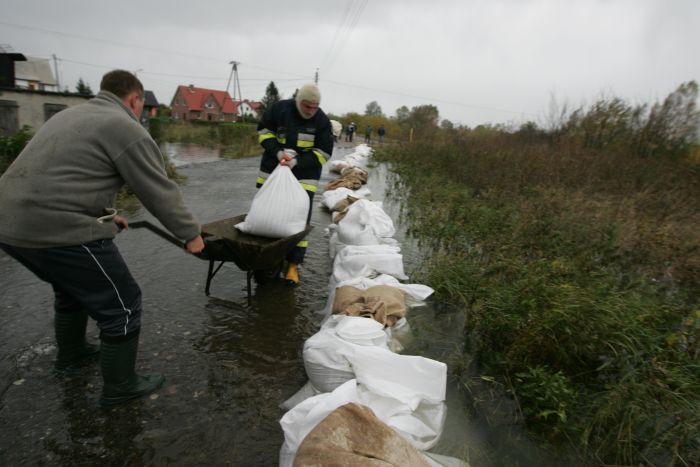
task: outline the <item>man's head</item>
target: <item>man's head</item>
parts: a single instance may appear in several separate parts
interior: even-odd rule
[[[297,92],[295,99],[297,109],[303,118],[310,119],[315,115],[319,107],[321,97],[319,88],[314,84],[309,83],[303,86]]]
[[[128,71],[122,70],[114,70],[105,74],[102,79],[100,85],[100,90],[110,92],[121,98],[127,107],[131,109],[135,116],[139,118],[143,110],[145,96],[143,85],[137,77]]]

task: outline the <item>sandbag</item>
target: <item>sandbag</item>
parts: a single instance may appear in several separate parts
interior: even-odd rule
[[[355,346],[374,346],[387,349],[387,336],[381,324],[375,321],[364,318],[338,315],[327,320],[318,332],[306,340],[303,347],[303,358],[305,370],[313,388],[319,392],[330,392],[347,381],[356,378],[348,359],[340,350],[347,349],[350,353]]]
[[[348,207],[346,216],[338,223],[337,233],[339,242],[348,245],[375,245],[381,243],[379,238],[390,238],[395,234],[395,230],[392,219],[384,212],[379,202],[374,202],[364,199],[359,199]]]
[[[366,198],[371,195],[371,192],[368,188],[364,187],[358,190],[352,190],[348,188],[340,187],[336,189],[324,191],[322,195],[322,204],[330,210],[334,210],[337,204],[341,201],[347,198],[347,196],[351,196],[355,198]]]
[[[238,224],[234,226],[241,231],[249,234],[272,238],[284,238],[303,231],[306,227],[310,201],[309,196],[287,166],[278,165],[255,195],[249,212],[244,222]]]
[[[351,316],[369,317],[383,325],[391,327],[400,319],[406,315],[406,305],[404,292],[397,288],[384,285],[379,285],[363,290],[350,286],[337,287],[332,310],[332,314],[339,314]]]
[[[337,283],[347,280],[362,277],[369,277],[381,273],[390,275],[400,280],[405,280],[409,278],[404,274],[403,259],[398,246],[384,245],[346,245],[336,253],[333,266],[333,280]]]
[[[293,467],[330,466],[344,465],[362,467],[429,467],[430,465],[418,450],[378,418],[370,408],[356,403],[348,403],[334,410],[309,433],[298,448]]]

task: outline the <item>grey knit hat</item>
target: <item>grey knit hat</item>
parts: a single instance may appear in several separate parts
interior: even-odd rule
[[[320,103],[321,95],[319,88],[313,83],[309,83],[302,86],[297,93],[296,98],[297,104],[304,100],[318,104]]]

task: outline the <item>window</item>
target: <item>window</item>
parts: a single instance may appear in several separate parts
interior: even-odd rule
[[[68,107],[63,104],[58,104],[44,103],[44,121],[46,121],[56,114],[62,110]]]
[[[19,129],[18,109],[18,105],[16,101],[0,100],[0,136],[7,136],[15,134]]]

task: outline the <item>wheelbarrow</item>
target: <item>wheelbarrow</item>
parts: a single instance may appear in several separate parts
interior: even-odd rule
[[[205,294],[209,296],[212,279],[226,262],[234,262],[238,268],[246,272],[248,297],[251,297],[251,281],[254,277],[258,283],[264,283],[280,273],[285,256],[312,230],[313,226],[307,225],[305,230],[287,237],[276,239],[247,234],[240,231],[233,226],[245,220],[246,214],[234,217],[215,221],[202,226],[202,236],[206,246],[200,253],[193,255],[201,259],[209,261],[205,290]],[[129,224],[129,228],[147,228],[161,237],[179,247],[184,249],[184,244],[171,234],[147,221],[137,221]],[[220,263],[215,267],[216,262]]]

